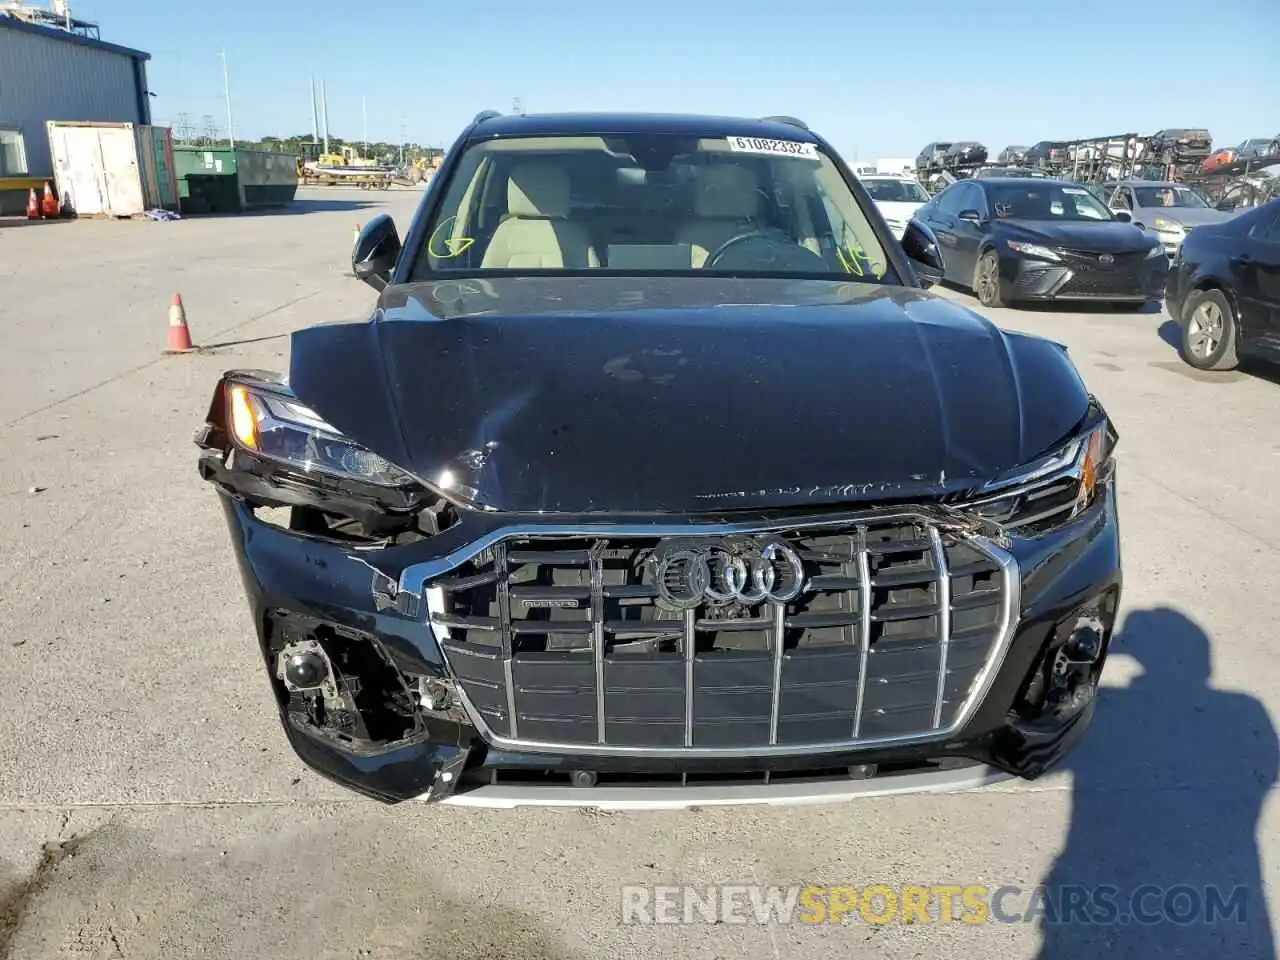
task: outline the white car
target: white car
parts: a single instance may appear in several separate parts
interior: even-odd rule
[[[897,239],[902,239],[908,223],[918,209],[930,200],[929,195],[916,179],[908,176],[880,175],[868,175],[859,178]]]

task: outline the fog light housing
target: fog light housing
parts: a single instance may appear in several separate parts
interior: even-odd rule
[[[1098,603],[1082,608],[1059,621],[1050,635],[1015,707],[1016,712],[1025,720],[1035,722],[1051,719],[1058,722],[1069,719],[1089,705],[1096,695],[1110,631],[1108,625],[1114,617],[1115,597],[1109,593]]]
[[[277,674],[290,691],[311,691],[332,685],[332,673],[327,659],[320,645],[312,639],[287,644],[277,655]]]
[[[1073,665],[1089,665],[1097,663],[1101,656],[1103,648],[1103,625],[1095,618],[1081,617],[1063,645],[1063,655],[1067,662]]]
[[[313,689],[322,686],[328,674],[327,666],[322,658],[314,653],[295,653],[287,658],[284,665],[284,678],[291,686],[301,689]]]

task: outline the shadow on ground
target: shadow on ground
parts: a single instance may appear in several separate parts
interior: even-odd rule
[[[1062,312],[1085,314],[1130,315],[1158,315],[1164,311],[1163,300],[1151,300],[1139,305],[1121,306],[1109,301],[1080,301],[1062,300],[1060,301],[1028,301],[1006,304],[1005,308],[1029,313]],[[968,305],[975,309],[983,309],[972,290],[952,281],[946,281],[940,285],[944,288],[967,297],[972,303]]]
[[[74,222],[69,218],[61,218],[45,220],[30,220],[24,217],[18,217],[0,216],[0,230],[23,227],[37,227]]]
[[[1055,312],[1063,312],[1092,315],[1143,316],[1154,316],[1164,313],[1163,301],[1148,301],[1139,305],[1120,305],[1105,301],[1098,302],[1088,301],[1065,301],[1036,301],[1013,304],[1011,308],[1032,313]]]
[[[1280,364],[1274,364],[1251,357],[1242,357],[1237,371],[1212,371],[1200,372],[1186,364],[1186,369],[1199,375],[1195,379],[1229,381],[1241,379],[1241,374],[1261,379],[1280,385]],[[1163,342],[1177,353],[1179,351],[1182,331],[1180,325],[1168,318],[1158,329],[1158,335]]]
[[[563,960],[570,956],[533,918],[510,904],[520,898],[519,883],[463,903],[442,890],[439,881],[449,864],[432,861],[428,851],[396,840],[371,804],[372,816],[330,817],[303,827],[285,823],[250,825],[232,810],[210,837],[192,841],[177,820],[152,822],[149,830],[112,821],[62,843],[48,844],[37,871],[0,892],[0,957],[18,959],[57,956],[129,957],[133,960],[176,957],[339,957],[369,960]]]
[[[1071,822],[1066,844],[1045,882],[1047,897],[1040,960],[1077,960],[1090,956],[1274,958],[1276,946],[1268,915],[1256,834],[1262,803],[1277,779],[1278,738],[1263,704],[1249,696],[1211,687],[1210,641],[1200,627],[1176,610],[1162,608],[1131,613],[1113,642],[1112,653],[1135,657],[1144,672],[1127,687],[1103,689],[1093,729],[1067,762],[1074,780]]]
[[[223,212],[195,213],[184,215],[184,219],[199,219],[294,216],[318,213],[349,212],[366,209],[377,205],[377,197],[385,198],[388,194],[383,191],[371,191],[370,199],[308,198],[299,198],[286,205],[262,207],[239,212]]]

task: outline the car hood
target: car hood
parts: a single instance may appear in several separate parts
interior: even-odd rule
[[[994,221],[994,231],[1009,238],[1101,253],[1121,253],[1145,251],[1152,245],[1152,241],[1139,227],[1118,221],[1080,222],[1064,223],[1016,219]]]
[[[1140,215],[1149,226],[1158,217],[1188,226],[1195,226],[1219,223],[1231,218],[1233,213],[1210,208],[1178,207],[1148,207],[1140,210]]]
[[[290,383],[298,397],[343,433],[444,491],[485,508],[519,512],[713,513],[736,508],[800,507],[938,496],[967,490],[1052,448],[1087,415],[1088,394],[1062,347],[1047,340],[1005,332],[968,309],[917,289],[826,281],[580,278],[471,280],[389,287],[372,321],[312,327],[293,334]]]

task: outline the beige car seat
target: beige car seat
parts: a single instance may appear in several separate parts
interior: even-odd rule
[[[511,170],[508,182],[508,215],[499,224],[484,254],[481,266],[489,268],[510,268],[581,269],[600,265],[583,225],[567,220],[570,209],[570,185],[567,173],[554,163],[533,161],[520,164]]]
[[[676,242],[690,244],[692,248],[692,267],[701,268],[710,254],[729,239],[757,227],[761,203],[758,179],[749,169],[737,165],[706,166],[699,174],[693,201],[695,218],[680,227],[676,234]]]

